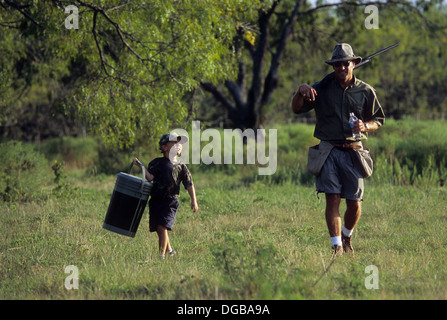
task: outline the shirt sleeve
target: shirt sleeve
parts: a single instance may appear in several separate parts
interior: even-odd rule
[[[182,169],[181,180],[186,190],[189,186],[193,185],[193,182],[192,177],[189,170],[185,164],[182,164]]]
[[[158,167],[157,163],[158,163],[157,159],[154,159],[148,164],[147,171],[155,177],[157,175],[158,171]]]
[[[385,116],[382,108],[376,94],[374,89],[371,88],[370,93],[369,91],[368,103],[369,105],[368,109],[370,113],[364,118],[368,121],[372,121],[376,122],[380,127],[384,124]]]
[[[315,108],[317,104],[318,94],[322,87],[329,81],[330,77],[325,78],[313,84],[312,87],[316,90],[317,94],[317,97],[315,101],[312,101],[304,100],[302,108],[296,113],[298,114],[305,113]]]

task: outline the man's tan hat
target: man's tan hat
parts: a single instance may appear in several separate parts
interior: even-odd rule
[[[330,65],[336,62],[347,61],[355,60],[356,65],[362,61],[362,58],[358,56],[355,56],[352,48],[349,44],[345,43],[338,43],[334,48],[332,57],[330,60],[326,60],[325,62]]]

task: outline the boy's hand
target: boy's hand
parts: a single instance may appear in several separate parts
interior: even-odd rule
[[[139,166],[141,169],[141,163],[138,159],[138,158],[135,157],[133,160],[133,164]]]
[[[191,208],[195,214],[198,210],[198,205],[197,201],[191,201]]]
[[[194,185],[192,183],[187,189],[188,192],[191,199],[191,209],[192,209],[194,213],[198,211],[198,205],[196,196],[195,191]]]

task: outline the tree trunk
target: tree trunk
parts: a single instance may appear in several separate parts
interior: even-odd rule
[[[233,128],[247,129],[248,128],[256,129],[262,126],[262,121],[260,111],[263,105],[269,102],[271,95],[277,87],[279,79],[278,73],[281,59],[283,55],[294,24],[296,21],[299,11],[304,0],[300,0],[296,4],[289,16],[284,22],[281,35],[279,40],[275,46],[275,50],[272,54],[271,62],[269,71],[265,79],[263,79],[263,69],[265,61],[265,56],[269,48],[270,34],[269,30],[270,26],[270,18],[275,12],[279,1],[274,1],[271,7],[268,11],[260,11],[258,21],[259,35],[255,47],[246,42],[246,47],[250,53],[253,64],[251,72],[251,83],[245,99],[243,99],[245,92],[245,80],[247,76],[243,61],[239,62],[238,78],[236,82],[228,80],[224,83],[229,94],[230,98],[226,97],[214,84],[208,83],[201,83],[203,89],[211,93],[218,102],[224,107]]]

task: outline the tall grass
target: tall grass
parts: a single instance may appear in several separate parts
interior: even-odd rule
[[[148,215],[144,216],[136,238],[127,238],[101,229],[114,181],[112,177],[103,182],[102,191],[90,187],[98,182],[88,178],[75,198],[50,199],[44,203],[28,202],[2,207],[2,221],[0,298],[6,299],[270,299],[447,299],[447,279],[445,246],[446,211],[444,206],[447,195],[442,188],[419,189],[409,186],[370,187],[364,202],[364,214],[354,234],[355,255],[346,255],[337,260],[328,272],[323,274],[330,263],[330,243],[324,220],[324,201],[318,199],[311,188],[288,183],[274,186],[258,182],[246,185],[235,182],[222,187],[218,180],[225,175],[217,172],[210,180],[209,175],[195,174],[200,210],[196,215],[190,211],[188,197],[183,191],[175,228],[170,234],[172,244],[178,254],[163,261],[158,259],[158,243],[156,235],[148,232]],[[67,290],[64,285],[65,269],[70,264],[79,268],[79,289]],[[379,273],[379,290],[370,290],[365,287],[365,268],[370,265],[378,266]]]

